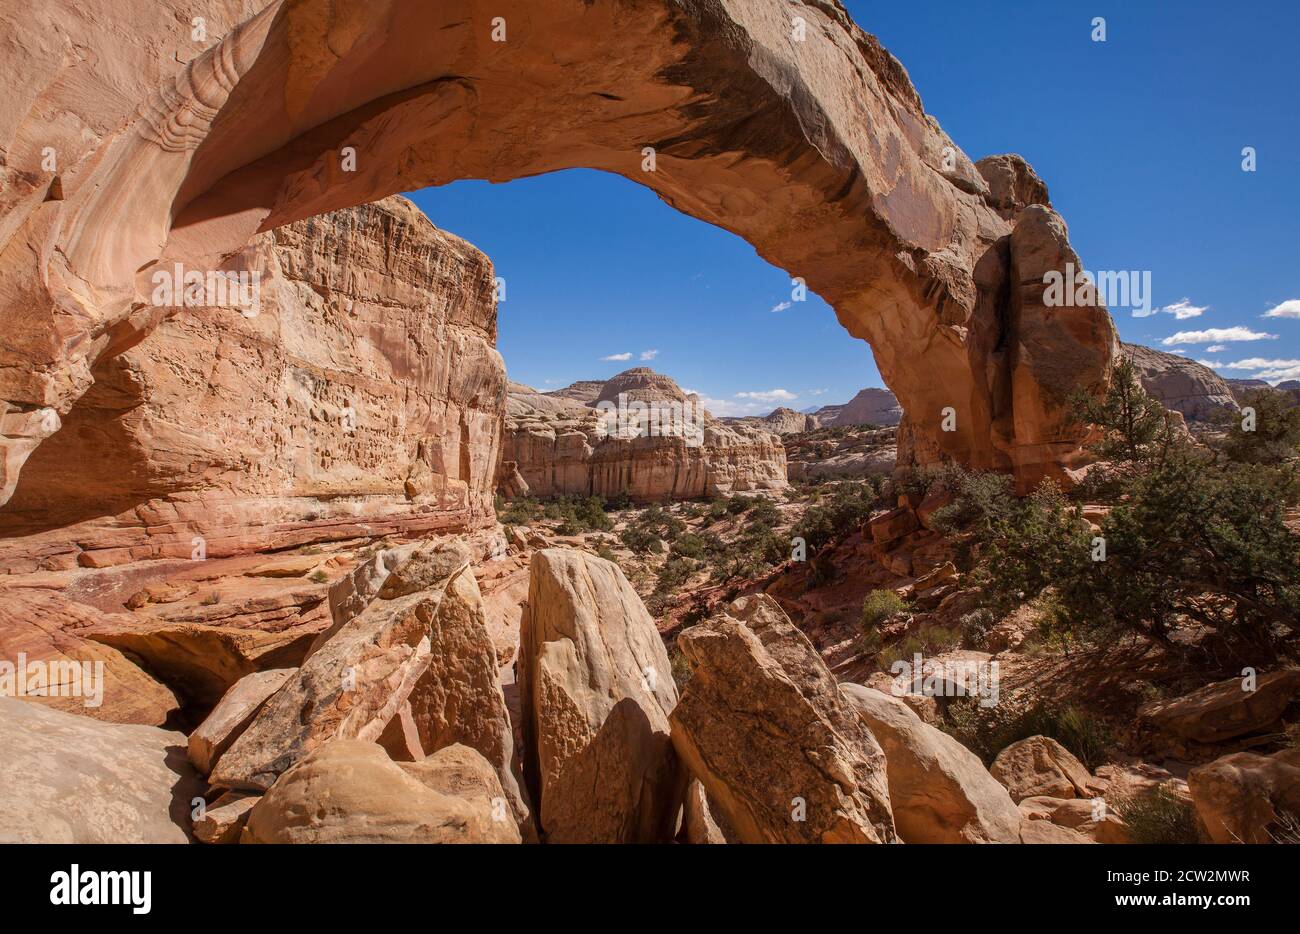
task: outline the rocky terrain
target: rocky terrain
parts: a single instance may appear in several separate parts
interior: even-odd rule
[[[401,843],[954,843],[1291,842],[1300,837],[1300,671],[1295,667],[1296,529],[1288,425],[1261,455],[1243,438],[1228,471],[1155,404],[1139,442],[1074,418],[1077,397],[1109,400],[1125,367],[1105,308],[1046,306],[1042,276],[1079,260],[1043,183],[1018,155],[969,160],[925,111],[902,66],[833,0],[608,4],[561,0],[510,6],[510,54],[491,48],[478,28],[498,11],[481,0],[233,2],[204,7],[209,38],[185,43],[195,4],[52,0],[6,14],[8,91],[0,112],[0,744],[0,842]],[[784,435],[702,417],[699,438],[640,432],[654,407],[693,404],[670,378],[641,368],[545,394],[508,381],[497,350],[494,269],[481,251],[437,228],[395,193],[466,177],[501,181],[577,166],[627,174],[682,211],[737,233],[827,299],[851,334],[869,340],[886,383]],[[1150,393],[1192,418],[1230,402],[1225,387],[1165,356],[1129,348]],[[259,276],[255,304],[156,300],[155,280],[177,268]],[[662,140],[657,173],[640,169],[646,140]],[[788,41],[792,9],[810,21],[807,42]],[[1095,535],[1118,559],[1094,574]],[[1153,593],[1154,624],[1134,606]]]
[[[502,489],[508,495],[629,497],[641,501],[697,498],[725,493],[782,488],[786,485],[785,452],[777,436],[756,427],[723,423],[704,411],[697,397],[688,397],[672,379],[647,368],[633,368],[604,381],[578,383],[554,393],[541,393],[516,383],[510,386],[502,451]],[[636,403],[658,406],[675,420],[684,413],[678,425],[652,426],[648,416],[639,416],[620,433],[617,424],[603,422],[599,405],[619,406],[621,399],[624,406]]]

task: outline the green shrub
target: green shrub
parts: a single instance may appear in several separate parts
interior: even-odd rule
[[[1238,463],[1272,465],[1283,463],[1295,457],[1300,451],[1300,406],[1295,406],[1285,393],[1272,389],[1260,389],[1247,393],[1241,401],[1242,408],[1252,408],[1255,412],[1253,430],[1243,430],[1243,415],[1235,412],[1223,416],[1227,429],[1219,447],[1229,459]]]
[[[309,575],[309,579],[317,583],[326,583],[329,579],[328,573],[321,569],[316,569]]]
[[[1162,785],[1150,791],[1129,796],[1116,802],[1117,810],[1127,826],[1133,843],[1162,845],[1199,843],[1200,839],[1193,806]]]
[[[973,649],[978,649],[983,647],[988,634],[997,622],[996,616],[988,608],[979,608],[960,617],[958,623],[962,646]]]
[[[670,550],[672,554],[696,559],[703,558],[706,552],[706,543],[704,539],[697,535],[690,533],[686,533],[677,538],[673,543]]]
[[[804,538],[810,554],[814,554],[830,543],[844,538],[863,527],[880,500],[879,490],[870,480],[839,483],[817,504],[809,508],[801,519],[792,530],[791,535]]]
[[[892,590],[877,590],[870,591],[863,601],[860,618],[863,629],[875,629],[886,620],[906,610],[906,605],[902,598]]]
[[[1108,725],[1101,719],[1076,707],[1028,703],[1020,698],[1003,696],[994,707],[982,707],[976,698],[956,698],[947,707],[945,722],[941,726],[989,765],[1005,747],[1031,736],[1042,735],[1057,740],[1091,771],[1108,761],[1108,753],[1114,746],[1114,736]]]
[[[629,526],[620,533],[620,539],[624,546],[635,554],[662,553],[664,546],[662,539],[654,532],[638,526]]]
[[[957,647],[960,641],[959,635],[952,629],[941,626],[933,626],[924,630],[921,635],[922,644],[927,652],[933,654],[940,654],[951,650]]]

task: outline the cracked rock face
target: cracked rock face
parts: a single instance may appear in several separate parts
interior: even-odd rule
[[[656,0],[635,4],[594,4],[580,0],[391,0],[302,0],[196,6],[187,0],[126,12],[113,0],[53,0],[16,9],[7,25],[19,52],[3,62],[7,93],[0,103],[0,151],[6,153],[0,211],[0,309],[9,325],[0,341],[2,499],[16,496],[27,462],[69,428],[58,426],[97,385],[91,403],[110,408],[129,393],[130,372],[114,362],[173,313],[151,296],[154,273],[175,267],[213,270],[264,231],[401,192],[467,177],[501,181],[572,167],[608,170],[647,185],[675,208],[739,235],[830,303],[847,331],[870,342],[881,374],[907,413],[900,453],[923,462],[949,456],[975,467],[1012,470],[1026,489],[1043,476],[1060,476],[1077,460],[1082,430],[1066,417],[1071,392],[1102,390],[1118,343],[1104,307],[1044,308],[1041,275],[1078,259],[1040,181],[1016,156],[972,163],[925,110],[902,65],[831,0]],[[402,446],[387,463],[391,428],[370,427],[385,443],[352,454],[390,484],[398,472],[418,496],[473,498],[475,465]],[[459,421],[431,402],[421,417],[474,439],[483,425],[467,411]],[[358,375],[351,387],[364,412],[386,400],[384,390]],[[174,27],[200,12],[208,17],[208,37],[198,43]],[[480,26],[504,15],[510,41],[488,42]],[[353,173],[339,167],[342,148],[352,146],[364,164]],[[316,456],[293,436],[285,442],[307,464]],[[337,464],[314,463],[320,477],[339,479]],[[807,25],[803,41],[791,41],[792,15]],[[331,326],[354,313],[330,304]],[[643,169],[645,147],[655,150],[655,171]],[[248,357],[233,353],[225,365],[246,368]],[[341,406],[343,380],[325,401]],[[397,356],[400,344],[381,338],[381,349]],[[111,13],[123,28],[102,30]],[[364,449],[367,431],[347,440]]]
[[[681,633],[677,643],[694,670],[670,719],[673,745],[692,776],[698,779],[740,843],[890,843],[897,839],[890,803],[885,754],[806,636],[796,628],[772,598],[762,594],[738,599],[721,615]]]
[[[495,349],[496,317],[491,263],[475,247],[434,227],[410,202],[394,197],[260,234],[224,266],[258,273],[261,294],[255,315],[230,306],[187,309],[163,322],[135,346],[98,364],[93,386],[63,419],[63,427],[27,461],[29,469],[0,518],[0,534],[26,536],[21,542],[0,542],[0,550],[11,567],[106,566],[144,558],[193,556],[197,536],[209,558],[386,531],[460,530],[488,523],[504,402],[504,364]]]

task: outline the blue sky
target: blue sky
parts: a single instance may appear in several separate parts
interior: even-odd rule
[[[1044,179],[1087,269],[1151,271],[1152,307],[1169,309],[1136,318],[1127,307],[1112,309],[1123,338],[1214,363],[1225,376],[1300,380],[1300,83],[1294,40],[1300,32],[1300,2],[1277,0],[1235,6],[1196,0],[1128,0],[1110,3],[1030,0],[886,4],[847,0],[851,13],[904,63],[930,112],[972,159],[999,152],[1022,153]],[[546,390],[648,364],[704,395],[717,415],[768,411],[778,403],[798,408],[848,400],[860,387],[882,385],[866,344],[847,336],[826,305],[814,297],[783,312],[770,310],[789,295],[788,274],[764,262],[744,240],[674,211],[636,183],[592,171],[576,170],[499,185],[467,181],[411,195],[436,224],[471,241],[491,255],[509,290],[500,310],[499,346],[512,378]],[[1255,147],[1257,171],[1242,172],[1242,148]],[[1106,42],[1092,42],[1092,19],[1106,19]]]

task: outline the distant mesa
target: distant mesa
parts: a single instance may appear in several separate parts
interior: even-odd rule
[[[637,501],[674,500],[787,487],[786,454],[779,438],[772,432],[756,425],[727,424],[700,407],[702,443],[690,443],[680,434],[657,434],[620,438],[602,434],[597,406],[656,402],[677,404],[691,411],[699,396],[687,395],[673,379],[643,366],[621,372],[605,381],[579,381],[561,389],[544,393],[518,383],[510,383],[498,487],[507,496],[603,495],[610,498],[625,493]]]

